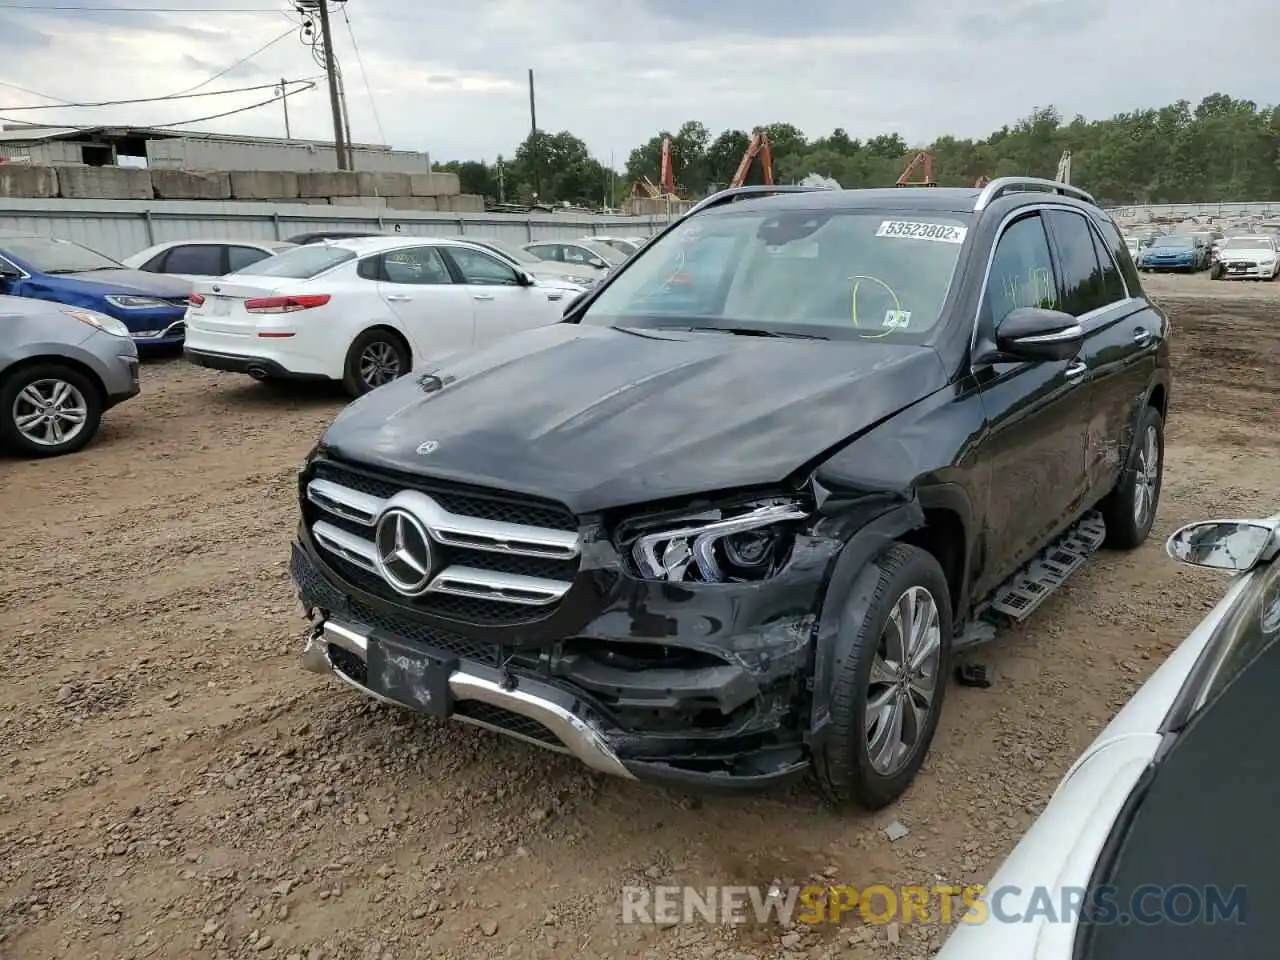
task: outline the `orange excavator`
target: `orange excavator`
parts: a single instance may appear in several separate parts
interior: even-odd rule
[[[765,185],[773,185],[773,162],[770,142],[764,130],[760,129],[754,133],[728,188],[737,188],[743,186],[748,175],[753,161],[759,156],[763,180]]]
[[[933,154],[928,151],[921,151],[909,162],[896,182],[896,187],[936,187],[937,184],[933,176]],[[924,178],[915,180],[911,179],[912,174],[916,172],[920,167]]]
[[[660,176],[660,186],[655,184],[646,176],[633,184],[631,196],[635,198],[642,197],[653,199],[676,198],[676,190],[673,170],[671,138],[665,137],[661,145]]]

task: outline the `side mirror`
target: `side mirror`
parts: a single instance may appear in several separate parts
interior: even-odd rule
[[[11,285],[21,279],[22,273],[10,264],[6,263],[0,263],[0,290],[8,289]]]
[[[1166,549],[1171,558],[1186,564],[1236,572],[1246,572],[1276,552],[1277,531],[1280,527],[1280,519],[1271,521],[1249,520],[1222,520],[1198,522],[1180,528],[1167,541]]]
[[[518,282],[520,286],[527,287],[535,286],[537,281],[531,274],[522,270],[517,273]]]
[[[1077,356],[1083,346],[1084,331],[1074,316],[1060,311],[1033,307],[1021,307],[1013,310],[1001,320],[996,332],[996,348],[1001,356],[1023,361],[1052,361],[1067,360]]]
[[[568,317],[576,308],[586,296],[588,292],[584,291],[579,293],[567,302],[562,313],[562,317]]]
[[[588,264],[593,267],[608,270],[610,265],[603,259],[596,257],[588,261]]]

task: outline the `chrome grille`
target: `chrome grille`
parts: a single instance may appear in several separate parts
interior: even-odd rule
[[[305,487],[304,516],[315,544],[330,557],[330,565],[360,588],[398,603],[463,622],[493,625],[524,622],[548,616],[571,587],[580,565],[580,537],[571,514],[553,504],[513,498],[503,499],[501,494],[418,479],[411,488],[386,478],[324,461],[316,464]],[[418,596],[408,597],[394,590],[380,572],[375,534],[379,517],[390,503],[409,509],[431,537],[433,560],[431,580]]]

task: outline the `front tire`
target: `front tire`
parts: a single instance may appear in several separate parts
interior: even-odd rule
[[[377,328],[363,331],[353,342],[345,360],[343,386],[352,397],[358,397],[411,372],[411,358],[408,348],[398,334],[386,329]]]
[[[1106,546],[1122,549],[1133,549],[1145,542],[1153,525],[1159,501],[1163,477],[1164,451],[1163,419],[1154,407],[1146,405],[1140,414],[1128,462],[1116,486],[1101,507],[1106,526]]]
[[[99,428],[102,412],[102,400],[100,388],[86,375],[75,368],[58,363],[41,363],[17,370],[0,380],[0,446],[17,453],[40,458],[65,455],[81,449],[93,439]]]
[[[847,658],[836,667],[832,682],[829,731],[815,759],[815,770],[821,791],[835,804],[873,810],[889,805],[905,792],[920,769],[936,731],[949,676],[952,623],[949,589],[942,567],[930,553],[912,545],[894,543],[873,562],[875,577],[864,597],[865,607]]]

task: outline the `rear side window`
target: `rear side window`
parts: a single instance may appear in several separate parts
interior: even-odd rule
[[[1107,305],[1102,279],[1102,270],[1097,257],[1090,227],[1083,215],[1068,211],[1048,210],[1044,215],[1054,236],[1062,267],[1060,289],[1064,311],[1078,317]]]
[[[250,275],[293,279],[309,279],[355,258],[355,253],[347,249],[325,244],[318,244],[299,247],[254,263],[242,271]]]
[[[165,259],[162,272],[169,274],[186,274],[204,276],[220,276],[225,272],[222,266],[222,246],[212,244],[189,244],[172,248]]]
[[[228,272],[237,272],[271,255],[267,252],[253,247],[239,246],[229,246],[228,251]]]
[[[1139,275],[1128,247],[1115,224],[1108,218],[1095,218],[1094,224],[1119,268],[1128,289],[1135,296],[1140,295],[1142,288]]]
[[[1097,259],[1102,271],[1102,284],[1106,301],[1110,303],[1115,303],[1126,299],[1127,294],[1119,268],[1096,230],[1091,230]]]

